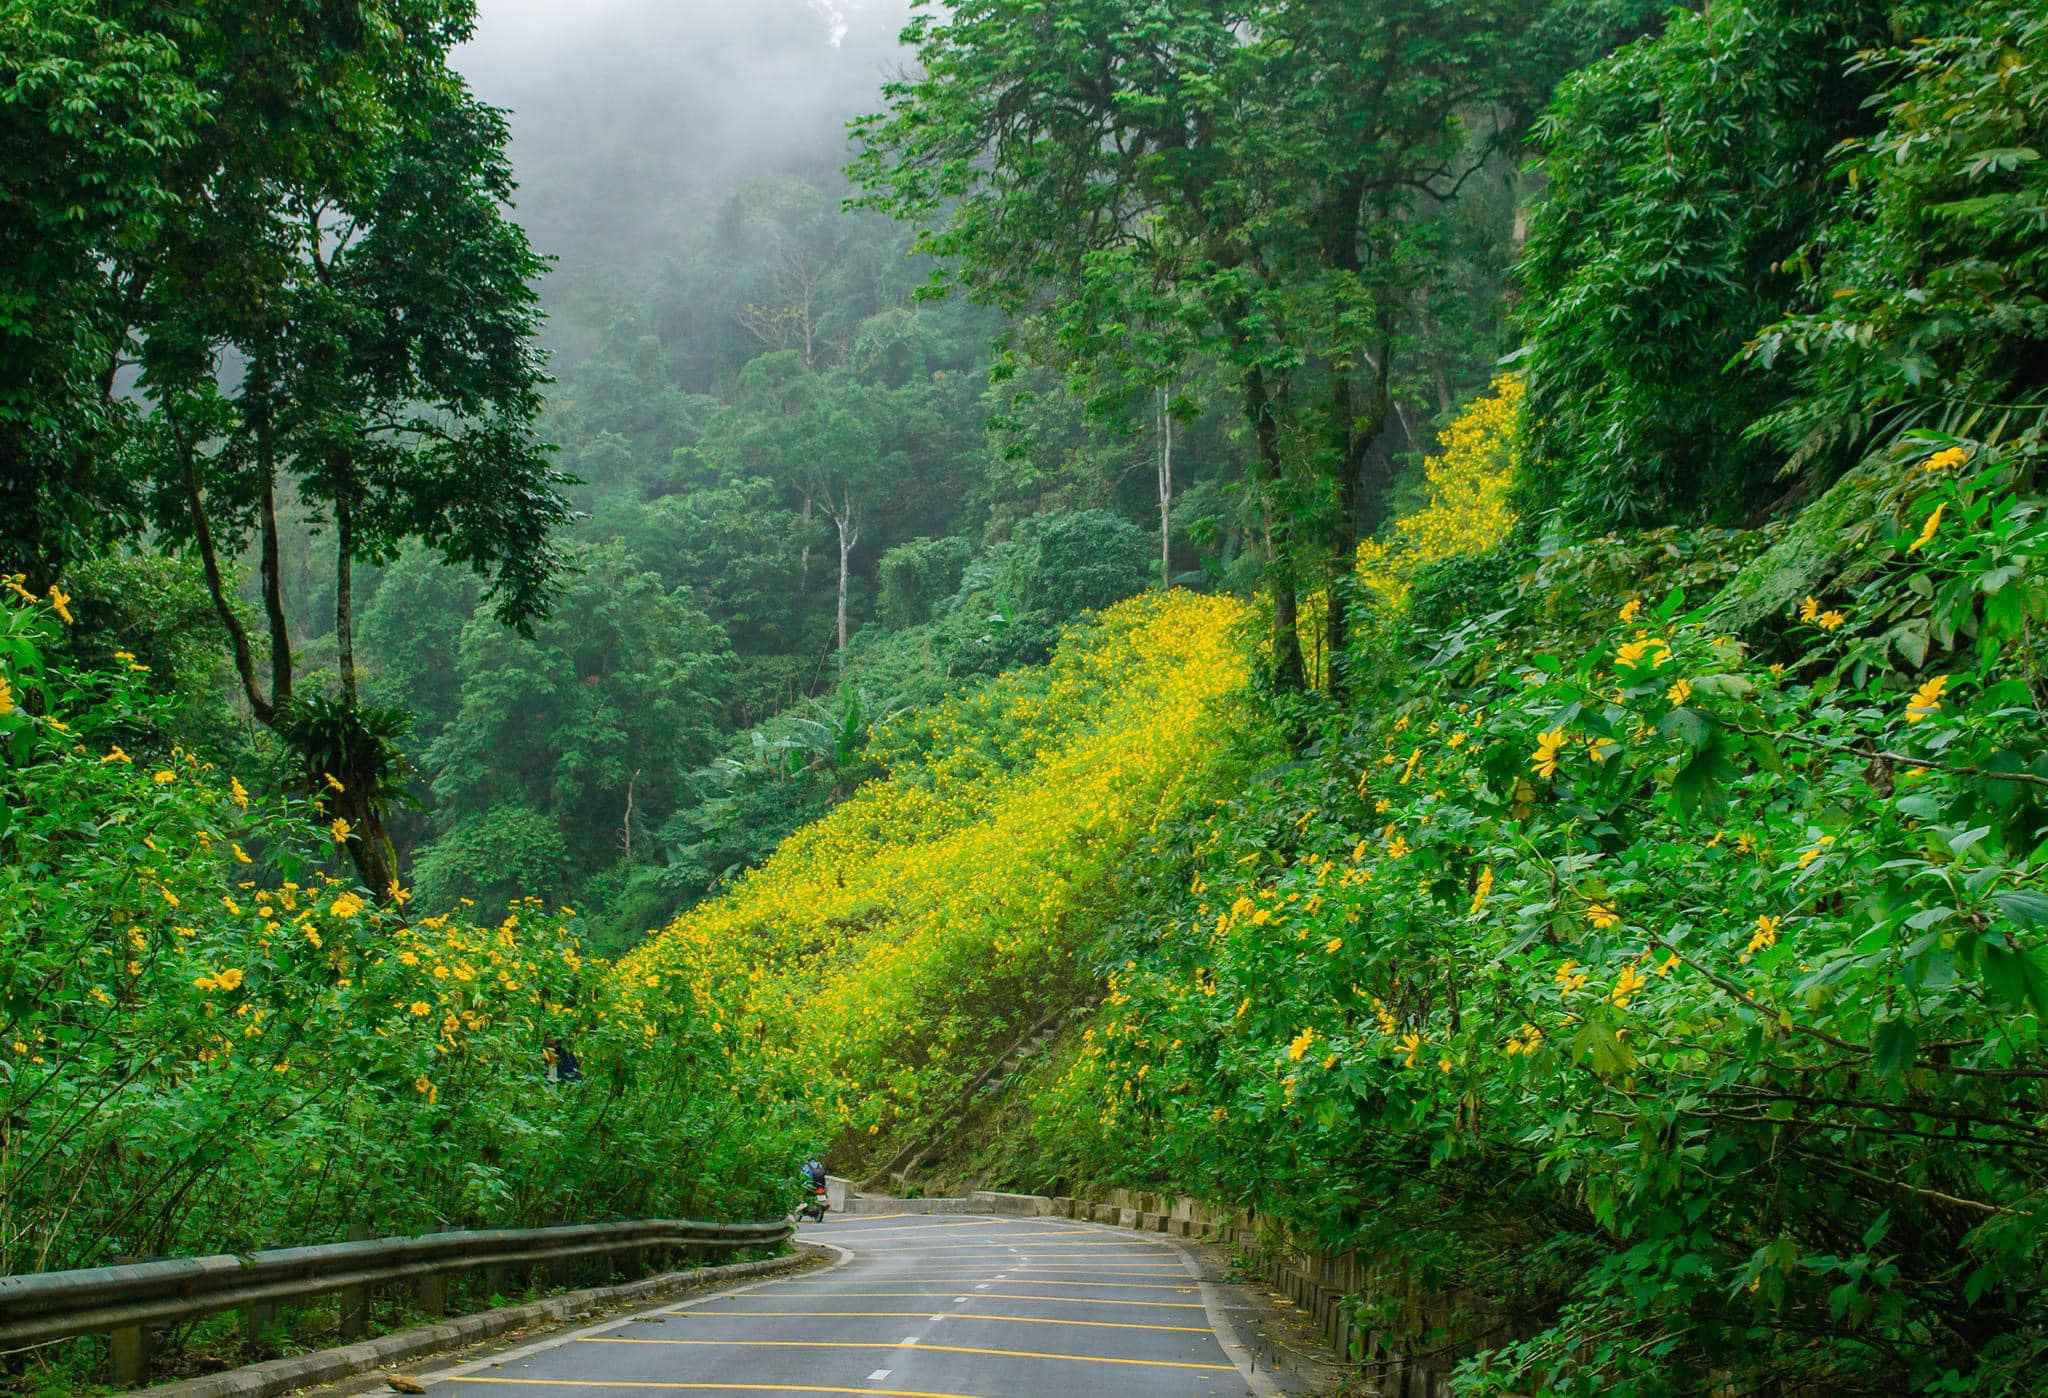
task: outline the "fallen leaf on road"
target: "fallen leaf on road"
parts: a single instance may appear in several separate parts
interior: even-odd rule
[[[424,1394],[428,1391],[426,1386],[420,1379],[403,1375],[394,1375],[387,1378],[387,1385],[393,1391],[409,1394]]]

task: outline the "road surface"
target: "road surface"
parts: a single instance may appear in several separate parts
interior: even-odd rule
[[[869,1394],[895,1398],[1048,1398],[1111,1393],[1120,1398],[1240,1397],[1254,1391],[1224,1348],[1190,1262],[1174,1246],[1141,1235],[1063,1220],[919,1215],[835,1216],[799,1235],[852,1251],[852,1262],[691,1300],[451,1371],[429,1383],[440,1398],[541,1398],[633,1394]]]

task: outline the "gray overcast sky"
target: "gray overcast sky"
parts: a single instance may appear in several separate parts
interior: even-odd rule
[[[521,215],[545,251],[562,251],[578,231],[609,223],[632,227],[678,199],[707,197],[748,175],[824,169],[845,161],[844,120],[876,104],[879,85],[902,59],[894,40],[907,12],[907,0],[481,0],[476,37],[456,54],[456,63],[482,98],[512,110],[514,162],[522,184]]]

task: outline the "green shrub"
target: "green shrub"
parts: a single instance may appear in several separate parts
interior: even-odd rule
[[[353,1225],[390,1233],[640,1215],[777,1215],[796,1142],[779,1107],[739,1101],[716,1036],[687,1004],[659,1004],[583,956],[572,913],[523,899],[497,924],[413,915],[323,873],[347,830],[316,803],[260,795],[183,749],[150,750],[165,718],[133,659],[54,660],[70,597],[0,594],[0,1124],[0,1274],[98,1264],[115,1255],[207,1253],[342,1239]],[[554,1034],[571,1042],[588,1076],[578,1088],[554,1088],[543,1082],[541,1047]]]

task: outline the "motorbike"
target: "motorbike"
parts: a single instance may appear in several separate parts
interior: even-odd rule
[[[816,1183],[806,1180],[803,1187],[802,1200],[796,1214],[799,1220],[822,1222],[829,1207],[827,1188],[823,1182]]]

